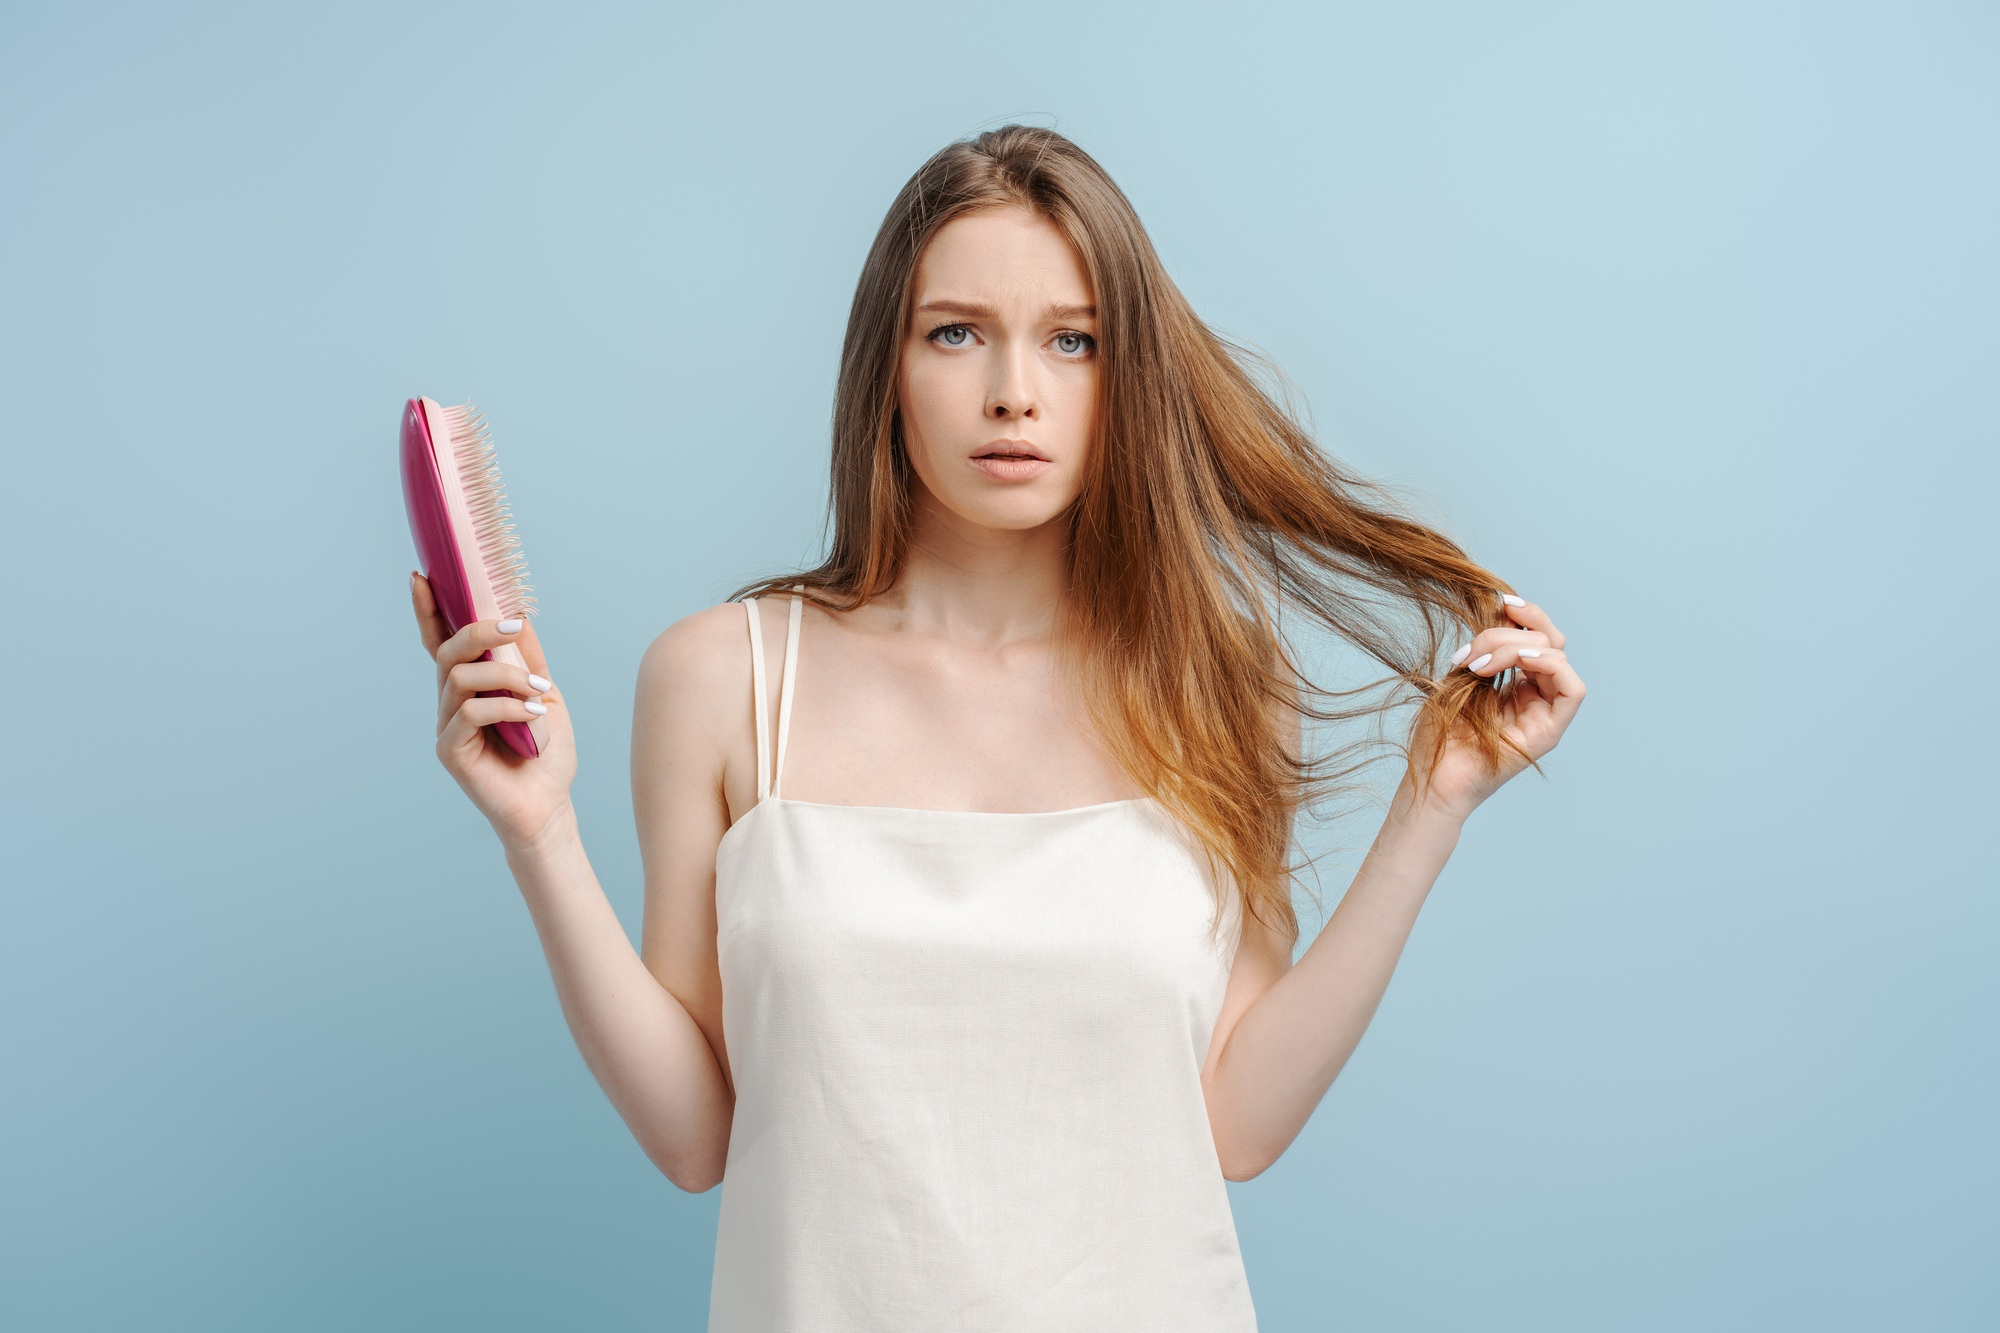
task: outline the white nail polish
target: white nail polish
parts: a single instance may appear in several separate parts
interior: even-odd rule
[[[1541,654],[1540,650],[1529,648],[1519,649],[1518,656],[1526,658],[1538,658]]]
[[[1472,645],[1468,642],[1455,652],[1450,660],[1451,666],[1456,667],[1469,655]]]
[[[1525,605],[1525,600],[1517,596],[1510,594],[1502,594],[1502,599],[1503,603],[1509,606],[1519,607]]]
[[[548,711],[546,705],[535,701],[525,701],[524,705],[528,711],[533,714],[540,715],[544,714]]]
[[[1468,670],[1476,672],[1482,669],[1493,657],[1493,653],[1486,653],[1468,664]]]
[[[498,620],[496,627],[499,633],[506,634],[512,634],[520,631],[523,626],[523,620],[516,618]]]
[[[551,681],[531,672],[528,676],[529,685],[536,693],[545,692],[553,686]]]

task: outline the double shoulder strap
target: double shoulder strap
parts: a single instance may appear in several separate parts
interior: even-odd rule
[[[745,599],[751,648],[758,775],[757,794],[760,802],[768,796],[777,796],[788,737],[803,600],[804,584],[797,584],[791,599],[780,699],[775,771],[772,764],[761,618],[755,597]]]

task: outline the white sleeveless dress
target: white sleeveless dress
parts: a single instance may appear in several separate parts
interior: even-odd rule
[[[710,1333],[1248,1333],[1256,1319],[1198,1077],[1234,956],[1240,912],[1230,897],[1220,946],[1206,937],[1215,902],[1198,858],[1162,805],[1149,797],[1033,814],[804,803],[779,797],[803,603],[791,598],[774,767],[770,757],[761,626],[755,599],[748,599],[760,799],[722,837],[715,881],[724,1034],[736,1090],[712,1280]]]

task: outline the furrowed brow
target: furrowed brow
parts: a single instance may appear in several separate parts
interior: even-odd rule
[[[972,303],[947,300],[937,300],[924,303],[917,308],[918,313],[934,313],[958,315],[971,318],[991,318],[995,315],[991,307]]]
[[[980,304],[951,300],[932,300],[917,306],[917,314],[931,313],[954,315],[970,318],[995,318],[995,312],[992,307]],[[1094,319],[1098,313],[1094,305],[1051,305],[1045,313],[1053,320],[1071,320]]]

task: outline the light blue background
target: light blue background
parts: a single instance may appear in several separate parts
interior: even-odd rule
[[[1265,1330],[1976,1329],[1997,1322],[1992,507],[2000,322],[2000,20],[1990,4],[718,7],[9,6],[0,50],[0,428],[7,459],[7,878],[0,932],[0,1324],[17,1329],[684,1329],[703,1319],[718,1194],[683,1196],[646,1162],[575,1052],[498,845],[432,756],[433,683],[404,599],[411,554],[391,455],[403,398],[478,399],[493,421],[558,678],[580,719],[582,825],[598,872],[635,938],[641,897],[625,764],[635,665],[664,625],[819,551],[831,391],[846,305],[866,245],[897,186],[944,141],[1014,117],[1055,124],[1100,157],[1136,202],[1175,277],[1212,322],[1267,349],[1302,387],[1330,450],[1417,493],[1474,554],[1556,614],[1592,694],[1544,781],[1523,778],[1479,812],[1429,903],[1373,1028],[1302,1137],[1269,1173],[1231,1191]]]

